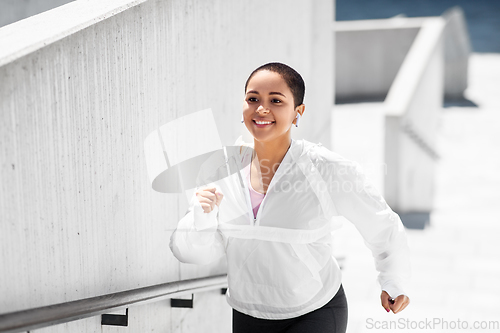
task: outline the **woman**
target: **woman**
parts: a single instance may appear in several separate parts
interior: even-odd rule
[[[341,226],[341,220],[345,218],[355,224],[373,254],[381,288],[381,305],[387,312],[400,313],[410,302],[404,292],[402,283],[409,275],[409,253],[404,228],[398,216],[364,177],[357,164],[330,151],[321,145],[302,140],[291,140],[291,128],[294,123],[297,127],[305,109],[303,102],[305,86],[301,76],[289,66],[279,63],[268,63],[256,69],[246,81],[242,121],[254,138],[254,145],[243,144],[235,160],[241,171],[221,181],[198,189],[192,199],[189,211],[179,224],[171,239],[170,246],[175,256],[182,262],[204,264],[226,255],[228,267],[228,285],[227,300],[233,309],[233,332],[345,332],[347,324],[347,301],[342,287],[340,268],[331,253],[332,232]],[[220,169],[206,173],[212,175]]]

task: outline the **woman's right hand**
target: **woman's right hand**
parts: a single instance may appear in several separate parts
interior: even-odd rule
[[[219,206],[223,198],[223,194],[217,191],[216,187],[207,187],[209,188],[200,189],[196,191],[196,196],[202,207],[205,213],[210,213],[214,209],[215,205]]]

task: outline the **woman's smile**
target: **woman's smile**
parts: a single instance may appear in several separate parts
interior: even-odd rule
[[[275,121],[267,120],[259,120],[253,119],[253,122],[257,128],[264,128],[272,126],[274,123],[275,125]]]

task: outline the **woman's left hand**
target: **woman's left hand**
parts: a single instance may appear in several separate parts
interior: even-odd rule
[[[381,297],[381,301],[382,305],[386,310],[388,313],[391,309],[392,310],[394,314],[395,314],[403,310],[410,302],[409,298],[405,295],[400,295],[394,299],[394,301],[392,304],[391,300],[393,300],[389,294],[385,291],[382,291]]]

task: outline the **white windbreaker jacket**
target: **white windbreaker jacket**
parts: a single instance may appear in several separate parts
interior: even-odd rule
[[[365,178],[357,164],[340,156],[321,145],[302,140],[292,140],[291,145],[274,175],[255,219],[251,206],[247,178],[250,168],[253,144],[244,144],[239,140],[236,144],[243,145],[240,154],[215,170],[204,170],[209,175],[228,170],[228,165],[240,171],[213,183],[224,195],[221,205],[208,214],[204,212],[196,197],[192,196],[188,212],[180,221],[170,240],[170,247],[173,253],[182,263],[207,264],[225,255],[227,260],[228,289],[226,295],[229,305],[239,311],[258,318],[271,319],[282,319],[296,317],[322,307],[337,293],[341,283],[341,271],[332,253],[332,232],[341,227],[343,218],[352,222],[363,237],[374,258],[380,285],[392,298],[404,294],[403,285],[410,275],[409,251],[405,231],[398,215],[392,211],[383,198]]]

